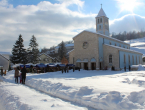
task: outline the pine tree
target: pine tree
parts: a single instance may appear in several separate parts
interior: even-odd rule
[[[29,43],[30,48],[29,46],[28,51],[29,62],[33,63],[34,64],[38,63],[37,62],[37,60],[39,52],[38,47],[38,43],[36,41],[36,36],[35,38],[34,34],[30,40],[30,45]]]
[[[59,58],[60,62],[64,56],[66,59],[66,50],[65,43],[62,41],[59,46],[58,52]]]
[[[16,45],[12,45],[14,46],[12,50],[11,62],[15,64],[19,63],[26,64],[27,62],[27,54],[25,49],[24,48],[22,35],[20,34],[18,39],[15,44]]]

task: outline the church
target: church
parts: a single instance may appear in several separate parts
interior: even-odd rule
[[[106,15],[104,11],[101,6],[101,8],[97,16],[95,17],[96,21],[96,32],[93,32],[85,30],[73,37],[74,43],[74,48],[73,50],[69,52],[69,63],[76,65],[76,66],[82,68],[80,69],[91,70],[99,69],[101,70],[111,68],[112,66],[116,69],[114,70],[120,70],[124,68],[124,67],[129,68],[129,66],[134,65],[142,64],[142,56],[143,54],[136,51],[130,49],[130,44],[124,42],[117,39],[113,38],[109,36],[109,19]]]

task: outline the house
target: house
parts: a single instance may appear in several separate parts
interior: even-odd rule
[[[58,60],[55,58],[50,57],[48,54],[44,53],[43,53],[39,55],[38,60],[39,63],[43,63],[44,64],[49,63],[53,63]]]
[[[4,70],[8,70],[9,69],[10,59],[9,60],[10,53],[8,52],[0,52],[0,66],[2,66]]]
[[[106,15],[104,11],[101,6],[101,8],[97,16],[96,17],[96,32],[89,31],[85,30],[81,32],[77,35],[73,37],[74,43],[74,48],[73,50],[69,52],[69,63],[71,63],[83,69],[92,69],[90,70],[99,69],[103,69],[108,68],[115,67],[116,70],[119,70],[125,67],[127,68],[132,65],[142,64],[142,56],[143,54],[141,53],[130,49],[130,44],[124,42],[117,39],[113,38],[109,36],[109,19]]]

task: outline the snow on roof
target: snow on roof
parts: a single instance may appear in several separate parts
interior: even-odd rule
[[[74,46],[73,42],[72,44],[66,44],[65,47],[67,47]]]
[[[73,49],[66,54],[68,54],[73,51],[75,50]]]
[[[84,31],[96,34],[101,35],[109,39],[117,41],[128,45],[131,45],[123,41],[110,37],[106,35],[100,33],[87,30],[85,30],[80,33],[84,32]],[[81,33],[78,34],[77,35],[72,38],[74,38],[80,34]]]
[[[138,42],[134,43],[129,44],[132,46],[145,46],[145,42]]]
[[[9,61],[9,59],[3,55],[1,54],[0,54],[2,57]]]
[[[128,51],[141,54],[143,55],[143,54],[137,51],[132,50],[120,47],[112,45],[104,44],[104,45],[112,47],[119,49]]]
[[[101,8],[97,16],[95,17],[99,17],[104,16],[106,17],[106,15],[103,9]]]
[[[45,53],[41,53],[39,56],[39,59],[41,55],[45,55],[51,58],[51,59],[55,59],[51,57]]]
[[[74,46],[74,43],[70,43],[72,44],[66,44],[65,47],[69,47]],[[58,46],[56,47],[54,48],[57,49],[60,47]]]

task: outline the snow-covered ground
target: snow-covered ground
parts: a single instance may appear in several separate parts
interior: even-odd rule
[[[8,107],[17,107],[23,110],[28,109],[48,109],[74,110],[85,110],[89,109],[83,106],[92,107],[96,109],[111,110],[119,110],[126,109],[124,110],[139,109],[145,109],[145,71],[133,71],[129,72],[119,71],[101,71],[91,70],[89,71],[83,70],[79,71],[71,72],[62,74],[61,71],[55,72],[43,73],[37,74],[33,74],[27,73],[26,86],[19,84],[14,84],[14,78],[13,71],[8,72],[6,76],[3,76],[5,81],[0,83],[0,96],[3,102],[9,103],[5,105]],[[77,103],[82,105],[83,107],[77,105],[73,105],[72,103],[65,102],[64,99],[71,102]],[[48,96],[47,94],[51,95],[60,98],[60,99]],[[40,93],[37,91],[42,91],[46,94]]]
[[[145,37],[143,38],[135,39],[123,41],[130,44],[131,48],[129,49],[137,51],[144,54],[142,55],[145,56]]]
[[[10,72],[6,75],[8,76],[1,77],[0,75],[0,110],[94,110],[94,109],[86,107],[81,106],[76,103],[72,103],[67,101],[62,100],[56,97],[51,96],[43,92],[39,91],[36,90],[30,87],[20,84],[15,84],[14,81],[13,75],[13,71]]]

